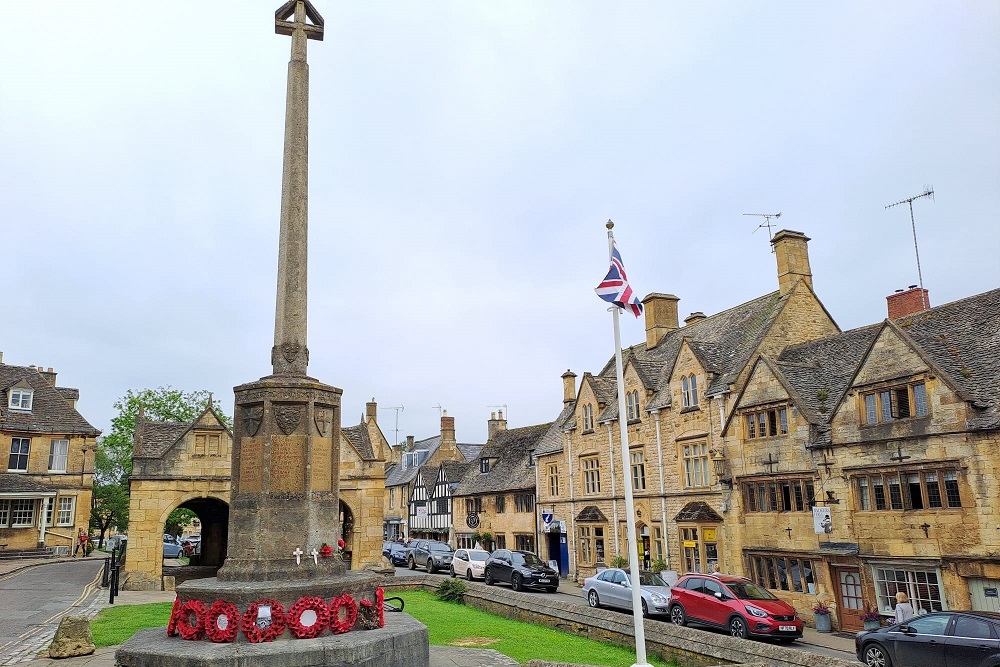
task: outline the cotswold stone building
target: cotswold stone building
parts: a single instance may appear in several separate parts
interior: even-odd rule
[[[717,480],[713,460],[723,448],[723,427],[754,360],[761,354],[776,354],[789,345],[838,332],[838,328],[813,292],[806,237],[799,232],[781,231],[772,239],[778,266],[779,290],[712,316],[693,312],[680,327],[677,296],[651,293],[645,300],[646,342],[623,349],[626,416],[630,450],[624,469],[621,462],[614,357],[597,374],[585,373],[577,390],[575,374],[564,373],[564,410],[556,421],[561,437],[547,438],[536,453],[539,479],[538,501],[542,511],[553,514],[547,538],[551,546],[557,540],[567,543],[569,574],[581,580],[615,557],[628,554],[623,484],[631,484],[635,501],[637,541],[641,559],[650,564],[659,558],[673,571],[708,571],[717,563],[724,571],[741,569],[720,548],[732,535],[730,507]]]
[[[740,520],[734,523],[727,558],[742,565],[747,575],[795,602],[800,612],[807,613],[818,594],[834,601],[836,619],[843,630],[861,628],[860,614],[868,605],[891,617],[896,591],[906,592],[918,613],[951,608],[1000,611],[996,592],[1000,587],[1000,352],[1000,289],[925,310],[912,290],[889,297],[890,320],[784,349],[779,355],[760,355],[736,400],[725,429],[726,482],[724,492]]]
[[[57,374],[50,368],[4,365],[0,352],[0,441],[6,455],[6,466],[0,474],[0,550],[45,548],[71,552],[78,529],[88,530],[92,495],[94,456],[97,435],[101,434],[75,408],[80,392],[76,389],[56,386]]]

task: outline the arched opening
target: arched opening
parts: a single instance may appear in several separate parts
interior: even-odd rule
[[[342,554],[346,565],[350,570],[352,558],[354,542],[354,514],[350,507],[342,500],[339,501],[340,511],[340,534],[345,543]]]
[[[182,503],[177,506],[194,512],[198,517],[186,528],[193,532],[185,532],[185,536],[200,538],[200,543],[194,548],[189,550],[185,556],[188,560],[187,565],[173,566],[164,565],[162,574],[174,576],[176,584],[186,579],[215,576],[216,571],[221,567],[226,557],[228,542],[229,505],[223,501],[212,497],[196,497]]]

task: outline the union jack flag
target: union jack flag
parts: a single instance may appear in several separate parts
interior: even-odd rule
[[[630,286],[623,266],[622,259],[612,239],[612,256],[610,269],[607,275],[595,290],[599,297],[608,302],[612,303],[621,308],[629,308],[637,318],[642,312],[643,307],[639,299],[633,292]]]

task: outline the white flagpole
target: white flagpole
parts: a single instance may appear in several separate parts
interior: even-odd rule
[[[625,400],[622,355],[621,350],[618,306],[612,306],[614,331],[618,405],[623,479],[623,484],[625,491],[629,560],[635,640],[637,663],[631,667],[652,667],[646,660],[644,625],[641,603],[640,581],[636,534],[634,504],[630,477],[626,406]],[[613,258],[614,243],[613,236],[613,223],[610,219],[606,224],[608,230],[609,264]]]

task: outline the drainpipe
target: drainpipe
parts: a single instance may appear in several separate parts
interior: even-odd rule
[[[663,547],[664,560],[667,564],[669,570],[670,560],[667,535],[667,521],[665,503],[665,472],[663,464],[662,450],[661,427],[659,416],[660,410],[656,409],[650,411],[654,418],[656,437],[656,446],[658,459],[660,495],[661,515],[661,536]]]
[[[616,492],[615,458],[614,454],[612,421],[607,423],[609,442],[609,456],[611,471],[611,480],[612,488],[611,492],[613,519],[613,527],[615,551],[615,556],[621,556],[620,551],[618,529],[618,518]]]
[[[578,563],[575,538],[576,533],[575,528],[575,487],[572,460],[572,436],[570,431],[563,431],[563,437],[567,463],[569,486],[569,518],[567,540],[567,547],[569,559],[568,568],[569,572],[572,572],[574,581],[578,579],[577,563]]]

